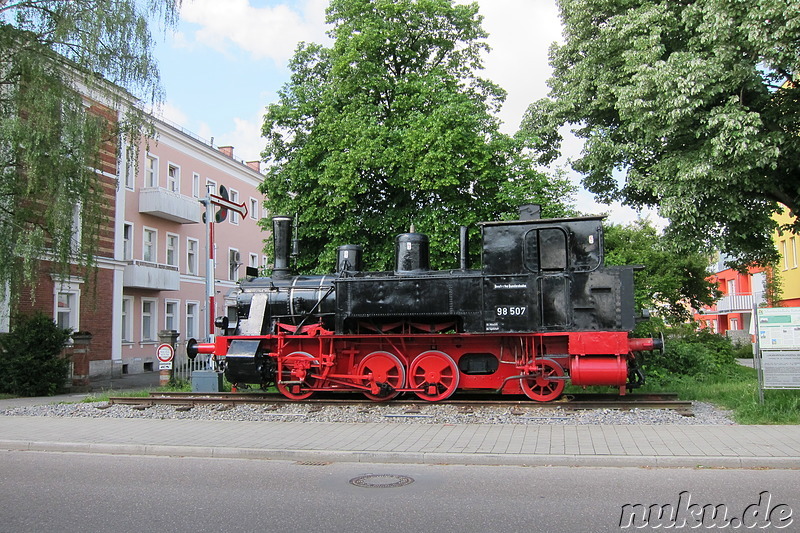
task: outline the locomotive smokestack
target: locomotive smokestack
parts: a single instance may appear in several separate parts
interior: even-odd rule
[[[273,218],[274,263],[272,277],[276,279],[284,279],[290,276],[289,259],[291,240],[291,225],[292,219],[288,216],[277,216]]]
[[[469,263],[469,248],[468,227],[461,225],[459,234],[460,238],[460,268],[462,271],[468,269]]]

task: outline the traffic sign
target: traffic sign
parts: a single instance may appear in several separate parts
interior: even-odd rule
[[[165,344],[158,345],[157,352],[157,357],[160,363],[171,363],[174,357],[174,348],[169,344]]]

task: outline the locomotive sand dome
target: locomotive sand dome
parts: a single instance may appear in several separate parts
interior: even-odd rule
[[[358,391],[379,402],[406,392],[431,401],[445,400],[457,390],[494,390],[502,394],[524,394],[536,401],[552,401],[560,395],[567,379],[580,386],[603,385],[618,387],[621,394],[643,382],[636,353],[661,348],[657,339],[630,339],[628,335],[635,323],[633,300],[633,266],[604,267],[602,217],[538,219],[538,209],[525,207],[520,220],[481,223],[482,254],[480,270],[468,270],[466,230],[462,228],[460,269],[435,272],[429,268],[427,236],[413,231],[397,236],[394,272],[361,271],[361,248],[355,244],[338,247],[336,273],[322,276],[291,276],[288,259],[292,218],[274,217],[275,258],[273,276],[242,281],[237,299],[237,321],[212,343],[195,344],[189,352],[211,354],[224,364],[227,379],[234,384],[274,384],[288,398],[301,400],[318,391]]]

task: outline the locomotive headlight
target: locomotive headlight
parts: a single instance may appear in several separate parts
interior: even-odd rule
[[[216,318],[214,323],[217,328],[222,329],[227,329],[229,324],[229,320],[227,316],[220,316]]]

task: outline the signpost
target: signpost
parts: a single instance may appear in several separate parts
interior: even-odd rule
[[[171,344],[162,342],[156,349],[156,354],[159,365],[159,384],[161,387],[168,385],[172,377],[173,362],[174,356],[174,348]]]
[[[158,345],[157,352],[157,357],[159,361],[159,370],[172,370],[173,365],[174,353],[174,348],[169,344],[164,344]]]
[[[206,198],[199,200],[205,207],[204,221],[206,225],[206,241],[207,255],[206,278],[206,293],[208,301],[206,312],[206,322],[208,326],[208,342],[214,342],[215,284],[215,275],[214,220],[221,222],[225,220],[228,210],[232,210],[240,214],[242,218],[246,218],[248,211],[245,203],[238,204],[229,200],[228,192],[224,186],[220,186],[220,195],[211,194],[211,185],[208,186]],[[218,212],[214,215],[213,206],[219,207]]]
[[[754,308],[754,315],[757,321],[757,337],[755,365],[758,372],[760,400],[763,404],[764,399],[763,390],[768,389],[800,389],[800,308],[796,307]]]

